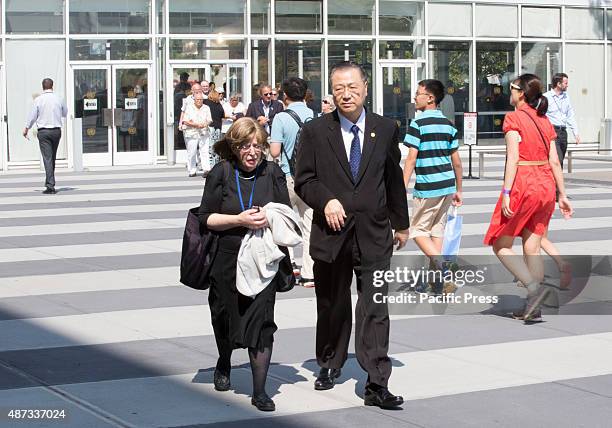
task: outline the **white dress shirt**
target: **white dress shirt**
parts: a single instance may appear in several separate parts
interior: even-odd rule
[[[345,117],[339,112],[338,112],[343,140],[347,157],[350,162],[350,154],[351,146],[354,136],[353,132],[351,130],[352,126],[356,124],[359,129],[360,151],[363,152],[363,144],[365,132],[365,109],[362,109],[361,114],[356,123],[354,123]]]
[[[26,128],[30,129],[35,122],[38,129],[49,128],[62,128],[62,117],[67,117],[67,108],[65,102],[50,89],[48,90],[44,90],[43,93],[34,100],[34,104],[32,109],[26,120]]]
[[[548,100],[548,109],[546,114],[552,124],[556,126],[566,127],[570,129],[575,136],[579,135],[578,127],[576,122],[574,110],[571,104],[570,99],[566,92],[562,92],[558,95],[553,89],[544,94]]]

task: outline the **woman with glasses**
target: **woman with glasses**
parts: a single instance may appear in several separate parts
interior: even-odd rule
[[[555,207],[555,190],[559,189],[559,207],[564,217],[569,219],[573,211],[565,192],[563,177],[555,143],[556,133],[546,114],[548,103],[542,92],[543,87],[539,78],[532,74],[523,74],[510,84],[510,101],[516,110],[506,115],[503,126],[507,148],[506,164],[502,191],[494,211],[484,243],[492,246],[495,253],[502,263],[527,289],[527,300],[524,310],[515,316],[527,322],[541,321],[540,306],[551,290],[542,286],[544,271],[541,255],[541,244],[546,232]],[[522,237],[523,257],[518,257],[512,250],[514,239],[518,236]]]
[[[333,100],[333,96],[328,94],[323,97],[321,103],[321,113],[320,115],[333,112],[335,109],[335,105]]]
[[[213,168],[207,178],[199,212],[202,225],[218,234],[218,249],[210,271],[209,303],[212,323],[219,355],[214,374],[214,388],[219,391],[230,390],[231,355],[234,348],[248,348],[253,381],[252,404],[262,411],[275,411],[275,404],[266,393],[265,384],[272,352],[273,334],[277,329],[274,319],[274,309],[277,277],[261,292],[254,298],[241,295],[236,289],[236,277],[237,259],[242,240],[249,229],[260,229],[268,226],[265,213],[261,207],[272,201],[290,206],[285,176],[278,164],[265,160],[265,152],[268,148],[267,135],[261,126],[253,118],[239,118],[229,129],[224,138],[215,144],[214,149],[223,160]]]

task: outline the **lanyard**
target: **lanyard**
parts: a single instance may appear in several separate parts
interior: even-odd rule
[[[245,212],[245,208],[241,191],[240,183],[239,178],[239,173],[237,167],[235,170],[235,177],[237,189],[238,197],[239,195],[239,201],[243,212],[244,210]],[[250,195],[248,208],[249,210],[252,206],[253,197],[257,179],[257,169],[256,167],[255,174],[253,184]]]

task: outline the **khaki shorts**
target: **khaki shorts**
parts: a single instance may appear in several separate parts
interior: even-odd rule
[[[447,212],[451,204],[453,194],[431,198],[413,198],[413,209],[411,219],[411,226],[409,229],[409,238],[413,239],[420,236],[443,238],[447,219]]]

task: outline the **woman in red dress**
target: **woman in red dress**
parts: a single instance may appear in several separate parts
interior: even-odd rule
[[[507,148],[506,165],[502,192],[496,206],[484,241],[485,245],[492,245],[495,253],[505,267],[526,287],[528,292],[526,305],[521,317],[525,322],[541,320],[539,308],[549,291],[547,287],[540,286],[544,275],[543,263],[541,257],[541,241],[546,232],[555,207],[555,190],[559,189],[559,207],[565,218],[569,218],[573,211],[566,195],[562,173],[554,142],[556,134],[552,125],[546,116],[548,104],[542,93],[542,84],[539,78],[532,74],[524,74],[510,84],[511,104],[515,106],[515,111],[507,114],[503,126]],[[514,240],[518,236],[522,237],[523,257],[517,257],[512,248]]]

